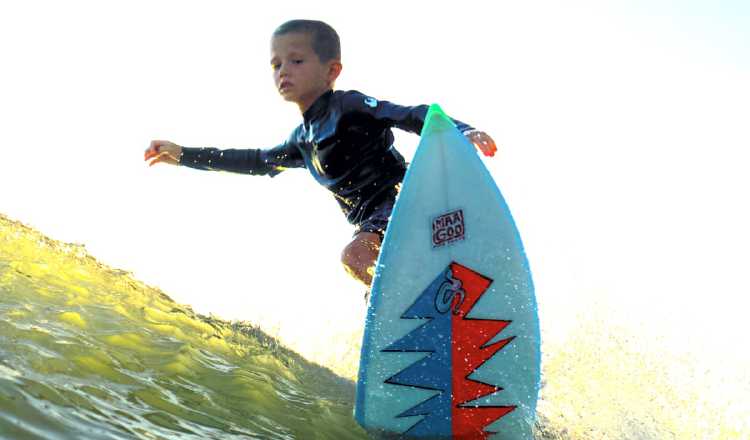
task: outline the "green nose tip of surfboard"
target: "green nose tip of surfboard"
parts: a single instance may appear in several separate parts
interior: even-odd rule
[[[451,129],[455,126],[453,122],[442,109],[438,104],[432,104],[429,108],[425,120],[421,134],[423,136],[430,133],[443,131]]]

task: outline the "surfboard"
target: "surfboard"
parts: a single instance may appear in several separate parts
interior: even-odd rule
[[[475,149],[438,105],[434,104],[429,109],[413,161],[408,168],[387,229],[375,269],[362,344],[354,418],[373,436],[390,438],[531,439],[540,382],[540,340],[538,316],[531,274],[521,239],[506,202]]]

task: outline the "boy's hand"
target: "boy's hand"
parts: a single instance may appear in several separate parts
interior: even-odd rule
[[[464,134],[477,148],[481,150],[484,155],[490,157],[494,156],[495,152],[497,151],[497,147],[493,139],[486,133],[482,131],[476,130],[471,130],[464,133]]]
[[[165,163],[178,166],[182,152],[182,147],[169,141],[161,140],[152,140],[150,145],[146,150],[144,154],[144,161],[154,158],[149,162],[149,166],[152,166],[157,163]]]

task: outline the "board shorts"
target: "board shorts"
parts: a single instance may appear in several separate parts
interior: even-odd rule
[[[378,234],[382,242],[386,228],[389,222],[395,201],[393,197],[388,197],[377,205],[376,206],[369,215],[356,225],[353,237],[362,232],[369,232]]]

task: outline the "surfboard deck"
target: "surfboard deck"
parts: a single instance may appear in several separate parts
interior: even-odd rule
[[[363,338],[354,415],[357,422],[374,436],[406,438],[531,439],[540,379],[540,340],[538,316],[531,273],[516,226],[501,193],[470,142],[459,131],[438,105],[430,106],[415,156],[407,171],[380,251],[371,290]]]

